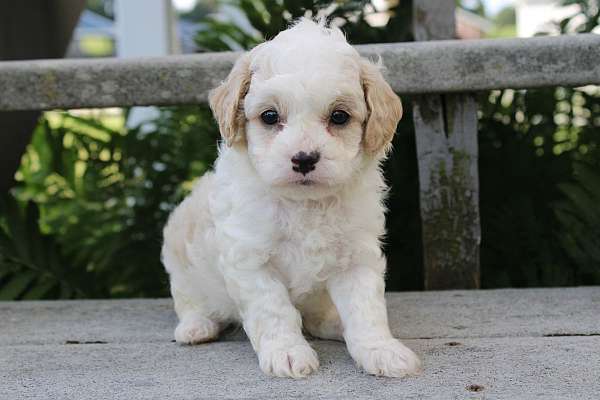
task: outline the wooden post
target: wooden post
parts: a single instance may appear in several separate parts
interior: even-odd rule
[[[420,185],[420,201],[423,238],[425,290],[480,288],[479,248],[481,239],[479,213],[477,126],[477,105],[472,94],[447,94],[443,95],[421,95],[414,98],[413,107]],[[451,39],[455,36],[454,0],[413,0],[413,24],[416,41]]]
[[[44,58],[59,58],[63,56],[69,44],[73,30],[85,5],[84,0],[31,0],[27,1],[13,0],[6,0],[0,3],[0,60],[20,60]],[[36,111],[19,111],[15,112],[0,112],[0,196],[14,185],[14,175],[20,163],[21,157],[30,139],[40,113]]]

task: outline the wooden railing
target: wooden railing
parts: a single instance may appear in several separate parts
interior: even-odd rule
[[[398,94],[425,94],[456,93],[505,88],[531,88],[555,86],[578,86],[600,83],[600,35],[580,34],[581,35],[527,38],[463,40],[447,40],[390,44],[361,45],[355,47],[365,56],[375,58],[381,56],[386,67],[385,76]],[[223,52],[155,58],[117,59],[71,59],[0,62],[0,111],[39,110],[118,106],[191,104],[206,101],[208,91],[225,78],[239,54],[234,52]]]

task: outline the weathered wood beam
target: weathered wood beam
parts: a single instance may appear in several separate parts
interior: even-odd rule
[[[477,104],[472,94],[459,94],[437,95],[416,95],[413,104],[413,111],[416,139],[419,176],[424,262],[425,290],[442,289],[478,288],[480,284],[479,247],[481,238],[479,215],[477,124]],[[415,0],[413,23],[416,40],[434,40],[454,37],[455,24],[454,15],[455,0]]]
[[[362,55],[375,58],[381,55],[385,64],[387,77],[395,91],[401,94],[442,93],[508,88],[528,88],[554,86],[578,86],[600,83],[600,35],[584,34],[557,37],[469,40],[453,40],[356,46]],[[0,62],[0,110],[20,110],[119,106],[191,104],[206,101],[208,91],[224,79],[239,53],[224,52],[159,58],[71,60]]]

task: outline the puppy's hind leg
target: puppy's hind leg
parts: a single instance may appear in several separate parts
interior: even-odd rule
[[[216,340],[221,329],[221,324],[217,321],[210,318],[184,294],[176,290],[172,290],[172,295],[174,300],[176,312],[179,318],[179,322],[175,330],[174,335],[176,342],[184,344],[198,344]]]
[[[216,340],[224,324],[221,317],[223,313],[212,305],[204,292],[202,283],[194,281],[195,276],[189,271],[189,267],[183,266],[166,247],[163,251],[163,262],[170,276],[171,293],[174,301],[174,306],[179,322],[174,333],[174,338],[178,343],[189,344],[197,344]]]
[[[212,232],[214,229],[208,209],[208,196],[213,174],[206,174],[199,182],[191,196],[187,198],[173,211],[164,230],[164,241],[162,251],[162,260],[170,279],[170,286],[176,312],[179,318],[179,323],[175,330],[175,338],[177,342],[191,344],[206,342],[216,339],[220,331],[234,316],[235,306],[227,294],[223,278],[215,267],[215,257]]]
[[[337,310],[327,290],[324,288],[308,295],[306,299],[302,302],[298,306],[302,315],[303,321],[303,326],[308,333],[317,338],[329,340],[344,341],[343,334],[343,326]]]

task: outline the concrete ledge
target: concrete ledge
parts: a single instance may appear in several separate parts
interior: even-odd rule
[[[381,56],[387,68],[388,79],[396,92],[403,94],[459,92],[506,88],[530,88],[550,86],[577,86],[600,83],[600,35],[583,34],[569,36],[507,39],[459,40],[356,46],[363,55],[374,58]],[[191,104],[206,102],[208,91],[224,79],[239,54],[226,52],[159,58],[75,60],[52,60],[0,62],[0,111],[58,109],[118,106]]]
[[[419,377],[404,379],[377,378],[365,374],[355,367],[342,342],[310,341],[320,356],[321,367],[317,373],[305,380],[298,381],[265,377],[260,371],[253,351],[241,330],[229,332],[221,341],[197,346],[181,346],[171,342],[175,318],[169,300],[78,301],[0,303],[0,399],[21,399],[75,398],[80,399],[171,399],[283,399],[294,398],[311,399],[486,398],[527,399],[531,398],[596,399],[600,393],[600,287],[583,288],[403,293],[388,294],[388,306],[393,332],[424,358],[425,372]]]

